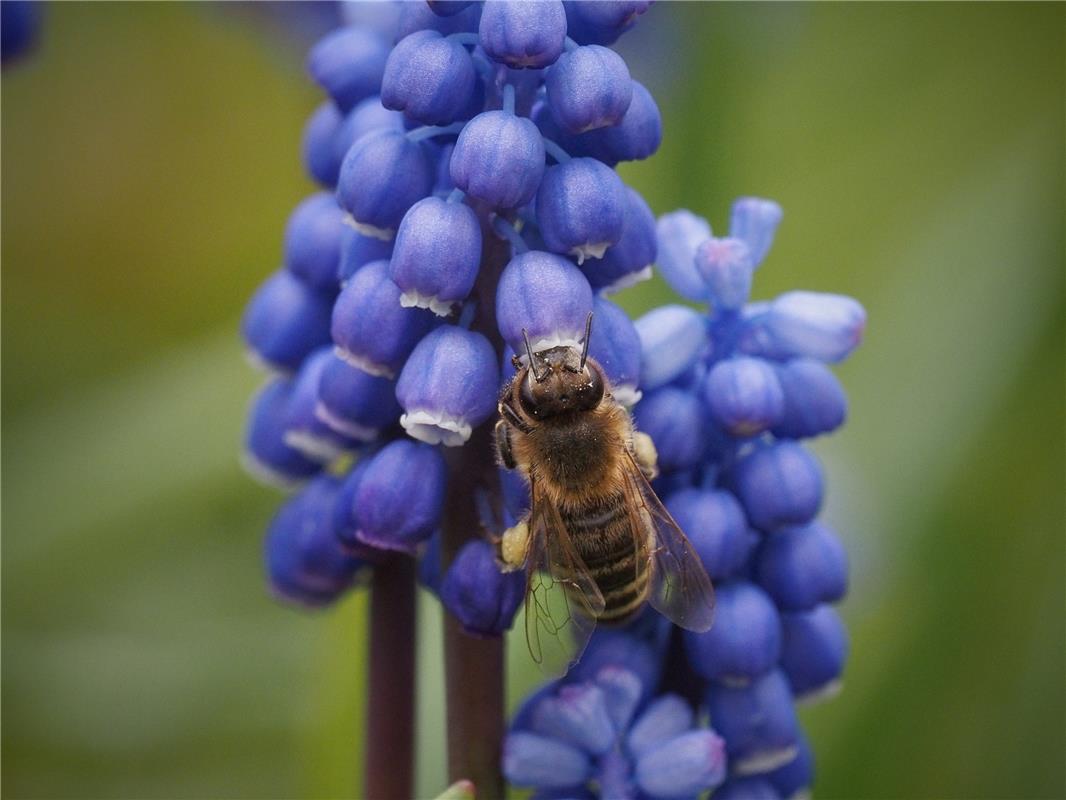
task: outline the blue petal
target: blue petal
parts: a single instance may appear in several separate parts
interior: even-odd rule
[[[374,376],[349,364],[333,354],[323,370],[317,389],[317,403],[314,414],[334,430],[360,441],[370,441],[376,438],[381,430],[399,419],[401,411],[396,399],[394,382],[382,377]]]
[[[310,285],[326,290],[336,290],[343,234],[345,229],[343,222],[343,213],[330,193],[322,192],[310,196],[298,205],[290,217],[286,228],[284,240],[284,261],[287,268],[296,276]]]
[[[751,197],[745,197],[735,200],[732,209],[730,227],[730,236],[745,241],[750,250],[754,268],[758,267],[765,258],[773,242],[774,235],[783,215],[781,207],[773,201]]]
[[[599,258],[621,238],[626,212],[627,198],[624,184],[614,171],[597,160],[589,158],[574,158],[546,169],[537,193],[535,206],[538,225],[546,246],[551,251],[576,257],[579,264],[588,258]]]
[[[639,335],[632,321],[620,307],[598,296],[593,303],[594,316],[589,347],[590,356],[596,360],[604,370],[611,383],[611,389],[615,399],[624,405],[631,406],[640,399],[639,386],[641,382],[641,345]]]
[[[749,247],[742,241],[734,238],[717,239],[711,237],[698,247],[695,258],[695,266],[706,286],[706,295],[718,310],[737,310],[746,303],[750,292],[754,267]]]
[[[668,694],[659,697],[649,705],[635,722],[627,735],[626,744],[628,751],[635,759],[657,748],[665,742],[692,728],[695,717],[691,705],[678,695]]]
[[[361,480],[355,499],[355,517],[358,528],[357,537],[364,543],[383,549],[414,552],[418,545],[429,537],[438,525],[443,504],[446,478],[444,459],[436,448],[401,439],[389,444],[374,456]]]
[[[598,685],[586,683],[561,686],[556,695],[545,698],[533,711],[531,730],[536,733],[565,742],[596,756],[602,755],[615,743],[616,731],[608,711],[605,692]]]
[[[483,6],[479,28],[480,43],[488,56],[494,60],[515,68],[542,68],[554,63],[562,53],[567,29],[566,15],[561,0],[545,0],[536,3],[512,2],[508,0],[486,0]]]
[[[713,418],[724,430],[737,437],[749,437],[767,430],[782,419],[785,409],[785,396],[772,364],[761,359],[740,357],[718,361],[708,375],[702,387],[702,395]]]
[[[321,185],[331,188],[335,186],[340,163],[335,157],[333,151],[334,140],[344,119],[332,101],[327,100],[318,107],[308,120],[303,131],[301,150],[304,164],[309,175]]]
[[[817,460],[800,445],[789,441],[784,441],[758,448],[741,459],[731,474],[732,487],[741,501],[752,524],[763,531],[773,531],[788,525],[805,524],[814,518],[821,506],[823,490],[822,470]]]
[[[482,112],[466,124],[459,136],[450,160],[450,173],[455,185],[466,193],[496,208],[516,208],[530,202],[534,197],[544,172],[545,151],[540,132],[532,121],[498,110]]]
[[[710,630],[700,633],[685,631],[684,636],[689,662],[695,671],[706,679],[741,686],[774,667],[781,653],[781,620],[770,598],[758,586],[742,581],[717,586],[715,621]]]
[[[782,611],[799,611],[810,610],[822,603],[836,602],[846,594],[848,581],[848,560],[843,544],[829,527],[821,523],[812,523],[801,527],[786,528],[768,537],[758,555],[755,565],[756,579]]]
[[[745,687],[728,687],[721,684],[710,684],[706,699],[713,727],[726,740],[731,772],[737,775],[759,774],[773,770],[795,757],[799,733],[788,682],[780,670],[770,672]]]
[[[498,637],[511,627],[515,615],[525,596],[525,575],[519,572],[502,573],[497,565],[492,546],[485,540],[478,538],[468,542],[460,549],[445,575],[440,588],[440,597],[443,604],[460,622],[467,633],[477,636]]]
[[[527,331],[534,352],[557,345],[578,345],[583,337],[588,315],[593,307],[592,291],[586,279],[574,264],[561,256],[540,251],[529,251],[512,259],[501,275],[497,289],[496,304],[497,322],[501,336],[514,351],[524,356],[523,328]]]
[[[621,121],[632,100],[632,80],[624,59],[611,49],[597,45],[578,48],[561,56],[557,62],[548,72],[545,84],[548,105],[556,123],[571,134],[578,134],[590,130],[616,124]]]
[[[806,738],[801,732],[798,742],[798,752],[795,758],[764,776],[783,798],[798,798],[811,787],[814,781],[814,773],[815,767],[813,754]]]
[[[643,696],[643,686],[639,677],[634,673],[622,667],[607,666],[600,669],[594,678],[595,682],[605,693],[607,711],[617,734],[626,730]]]
[[[794,695],[802,701],[822,698],[837,691],[849,648],[849,642],[847,632],[838,614],[831,606],[821,605],[811,611],[786,614],[783,618],[783,646],[781,658],[781,666],[789,680]]]
[[[276,379],[266,385],[254,399],[246,430],[244,460],[246,469],[262,482],[287,488],[295,485],[321,470],[322,466],[318,461],[309,458],[284,441],[286,415],[295,382],[285,379]]]
[[[504,774],[510,783],[523,787],[565,788],[578,787],[590,777],[591,767],[588,757],[576,748],[557,740],[525,732],[512,732],[506,736],[503,747],[502,765]]]
[[[601,258],[587,261],[581,266],[594,290],[603,294],[609,294],[632,286],[651,277],[652,266],[656,258],[656,222],[651,210],[640,194],[631,188],[626,188],[627,199],[624,224],[620,240],[607,250]]]
[[[784,406],[781,418],[772,428],[773,434],[780,438],[797,438],[814,436],[832,431],[842,425],[847,415],[847,399],[841,384],[829,368],[820,362],[812,359],[794,359],[777,368],[778,379],[784,394]]]
[[[333,31],[313,46],[308,57],[308,68],[313,78],[331,97],[344,114],[361,100],[370,95],[378,93],[389,49],[388,44],[376,34],[361,27],[351,26]]]
[[[695,263],[695,255],[701,244],[711,238],[712,232],[709,224],[705,219],[683,209],[663,215],[657,222],[658,264],[660,273],[673,289],[689,300],[704,301],[708,299],[706,285]]]
[[[746,563],[751,547],[746,520],[740,504],[730,492],[722,490],[715,491],[695,488],[684,488],[668,496],[666,506],[695,549],[710,577],[716,581],[732,576]]]
[[[399,41],[388,57],[382,81],[381,102],[387,108],[404,112],[408,117],[427,125],[446,125],[460,118],[467,109],[477,81],[473,61],[465,47],[433,30],[424,30],[411,34]]]
[[[710,343],[705,318],[691,309],[677,305],[667,305],[652,310],[636,320],[635,325],[641,340],[643,386],[647,391],[667,384],[683,374],[707,354]]]
[[[329,341],[330,316],[335,294],[317,290],[296,278],[286,270],[280,270],[267,279],[256,291],[245,310],[241,324],[242,334],[254,358],[267,366],[281,370],[296,370],[309,353]]]
[[[802,291],[793,291],[780,296],[771,303],[765,323],[779,352],[789,356],[805,356],[828,362],[838,362],[845,358],[860,344],[865,330],[866,316],[863,307],[856,301],[846,296]]]
[[[325,347],[308,356],[298,373],[284,416],[284,442],[312,459],[327,464],[342,454],[354,452],[358,444],[355,438],[346,433],[332,428],[316,415],[320,383],[325,370],[334,359],[331,347]]]
[[[725,779],[726,767],[725,746],[721,738],[709,730],[695,730],[680,735],[639,757],[636,768],[636,778],[641,790],[655,798],[689,798],[718,785]]]
[[[657,151],[662,139],[662,119],[658,107],[649,91],[635,79],[632,83],[632,98],[624,116],[618,124],[589,131],[575,137],[575,153],[593,157],[613,167],[620,162],[646,159]]]
[[[663,471],[682,470],[697,466],[704,458],[707,438],[706,413],[698,398],[690,392],[671,386],[665,386],[646,394],[635,409],[635,419],[638,429],[652,437],[657,452],[659,468]]]

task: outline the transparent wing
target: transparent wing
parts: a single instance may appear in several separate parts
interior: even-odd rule
[[[629,454],[626,472],[626,500],[634,530],[650,531],[650,535],[638,543],[651,563],[651,583],[648,601],[657,610],[680,627],[699,632],[708,631],[713,621],[715,600],[713,588],[701,561],[688,540],[657,496],[631,455]]]
[[[525,626],[527,642],[532,658],[545,673],[561,676],[580,658],[595,627],[596,619],[604,611],[604,600],[595,582],[574,546],[557,509],[538,493],[535,481],[531,480],[530,540],[527,561],[527,588],[525,602]]]

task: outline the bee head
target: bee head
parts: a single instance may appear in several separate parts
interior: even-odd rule
[[[592,315],[589,313],[582,350],[572,346],[558,346],[534,353],[526,337],[528,365],[521,382],[519,397],[523,410],[535,418],[542,419],[562,414],[591,410],[599,404],[605,392],[605,378],[601,367],[593,360],[588,358],[588,344]]]

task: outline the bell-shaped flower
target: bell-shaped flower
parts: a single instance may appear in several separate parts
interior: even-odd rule
[[[847,397],[839,381],[829,368],[818,360],[802,358],[791,360],[777,368],[777,376],[783,392],[784,404],[781,419],[771,427],[772,433],[779,438],[806,438],[830,432],[842,425],[847,415]]]
[[[705,318],[696,311],[680,305],[665,305],[652,310],[636,320],[635,325],[641,340],[642,356],[642,382],[645,390],[650,390],[669,383],[679,377],[707,355],[710,344]]]
[[[560,127],[573,135],[594,129],[617,124],[621,121],[632,99],[632,79],[624,59],[611,49],[597,45],[576,48],[562,55],[548,72],[545,84],[547,103],[553,118]]]
[[[819,604],[836,602],[845,596],[848,584],[848,565],[847,554],[841,541],[828,526],[816,522],[807,525],[786,528],[768,536],[758,555],[754,570],[755,578],[782,611],[803,611],[812,609]]]
[[[641,399],[641,343],[636,328],[624,310],[601,297],[596,297],[593,306],[594,315],[588,352],[601,366],[609,379],[613,398],[624,406],[631,407]]]
[[[512,68],[541,68],[553,64],[562,53],[567,31],[566,13],[561,0],[542,0],[538,2],[512,2],[508,0],[486,0],[482,8],[479,29],[479,38],[481,46],[489,57]]]
[[[343,454],[353,452],[358,446],[358,441],[346,433],[336,430],[328,425],[315,413],[319,396],[319,385],[327,365],[336,360],[329,346],[319,349],[306,358],[296,377],[284,417],[284,442],[314,460],[327,464]]]
[[[432,30],[423,30],[411,34],[399,41],[390,54],[385,67],[381,91],[381,101],[384,107],[404,112],[408,117],[426,125],[446,125],[460,118],[466,110],[477,83],[477,77],[470,54],[463,45]]]
[[[319,192],[309,197],[299,204],[289,218],[284,237],[284,264],[297,277],[312,286],[325,290],[336,290],[337,284],[342,242],[345,230],[342,211],[331,193]]]
[[[695,488],[685,488],[671,494],[664,503],[700,558],[710,578],[717,581],[734,575],[743,568],[752,549],[755,538],[748,528],[743,510],[736,498],[729,491]]]
[[[656,220],[647,204],[637,191],[627,187],[624,223],[621,236],[617,243],[607,249],[601,258],[587,261],[581,267],[595,292],[609,294],[632,286],[652,276],[652,266],[656,258]]]
[[[783,644],[781,658],[781,667],[788,679],[793,693],[799,700],[808,702],[833,696],[840,689],[840,679],[847,656],[849,645],[847,632],[838,614],[830,605],[820,605],[811,611],[783,614]]]
[[[528,251],[513,258],[501,274],[496,295],[496,315],[500,334],[513,351],[524,357],[526,353],[523,335],[525,329],[534,352],[560,345],[578,346],[583,338],[589,313],[593,307],[592,291],[586,278],[574,264],[561,256],[541,251]]]
[[[861,342],[865,329],[866,315],[862,306],[852,298],[840,295],[802,291],[793,291],[780,296],[771,303],[763,321],[778,355],[785,357],[807,356],[826,362],[839,362],[848,356]]]
[[[737,198],[732,207],[730,225],[730,236],[744,241],[749,248],[754,268],[758,267],[765,258],[772,244],[776,230],[783,216],[782,208],[775,201],[752,197]]]
[[[450,174],[456,186],[467,194],[499,209],[517,208],[530,202],[535,196],[544,171],[545,151],[540,132],[531,120],[500,110],[482,112],[465,125],[456,142],[450,161]]]
[[[806,524],[815,517],[821,506],[823,491],[822,469],[814,456],[801,446],[791,441],[782,441],[759,447],[746,455],[735,466],[730,477],[732,486],[753,525],[763,531],[775,531],[785,526]]]
[[[387,378],[372,375],[348,363],[332,352],[331,356],[323,370],[317,388],[315,415],[330,428],[355,440],[365,442],[373,441],[381,431],[397,421],[401,412],[395,397],[395,383]]]
[[[499,637],[511,628],[514,617],[525,596],[525,574],[519,571],[503,573],[497,564],[492,545],[483,539],[477,538],[467,542],[459,551],[446,572],[440,587],[440,597],[443,604],[459,621],[468,634],[483,637]]]
[[[781,670],[773,670],[745,686],[730,686],[720,683],[711,683],[706,694],[706,702],[714,729],[725,739],[731,773],[741,776],[767,773],[792,760],[798,752],[799,728],[787,679]]]
[[[701,633],[685,631],[684,639],[689,662],[695,672],[706,679],[734,686],[744,685],[773,668],[781,655],[781,619],[769,596],[756,585],[743,581],[734,581],[716,587],[716,603],[714,624],[708,631]]]
[[[750,292],[754,267],[748,244],[737,238],[718,239],[711,237],[698,246],[695,256],[695,266],[706,286],[706,296],[717,310],[732,311],[739,309],[747,302]]]
[[[580,265],[588,258],[601,258],[608,248],[619,241],[624,226],[627,200],[625,186],[614,170],[592,158],[574,158],[546,169],[536,196],[535,210],[541,235],[548,249],[554,252],[574,256]]]
[[[611,2],[565,2],[568,25],[568,35],[578,43],[584,45],[591,44],[610,45],[633,26],[638,16],[644,13],[652,4],[652,0],[615,0]]]
[[[673,386],[665,386],[647,393],[635,408],[635,418],[638,430],[650,435],[657,449],[659,470],[668,471],[687,469],[698,465],[706,454],[707,434],[706,413],[697,397],[691,393]]]
[[[620,162],[646,159],[657,151],[662,139],[662,119],[658,107],[649,91],[635,79],[632,83],[632,99],[621,121],[615,125],[591,130],[574,138],[579,154],[593,157],[612,167]]]
[[[295,382],[291,379],[277,378],[266,385],[253,400],[247,423],[242,461],[246,470],[261,482],[283,488],[293,488],[322,469],[321,462],[308,457],[284,441],[286,417]]]
[[[328,34],[316,43],[308,55],[307,66],[312,77],[330,96],[342,113],[346,113],[360,101],[369,96],[378,93],[390,48],[387,42],[375,33],[357,25],[338,29]]]
[[[750,437],[771,428],[782,419],[785,407],[784,393],[772,364],[761,359],[745,357],[727,359],[717,362],[707,375],[701,388],[703,398],[715,422],[732,435],[739,437]]]
[[[342,287],[350,279],[353,274],[364,266],[375,261],[390,260],[393,250],[393,241],[384,241],[375,237],[366,236],[347,226],[342,237],[340,260],[338,270],[338,279]]]
[[[286,270],[279,270],[264,282],[256,291],[246,308],[241,323],[241,331],[249,350],[249,355],[252,360],[269,368],[284,371],[295,371],[309,353],[329,341],[330,318],[335,294],[315,289],[297,278]]]

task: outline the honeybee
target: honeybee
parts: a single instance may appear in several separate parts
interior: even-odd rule
[[[569,629],[577,646],[568,659],[570,665],[578,660],[596,624],[621,624],[631,619],[648,603],[680,627],[696,631],[708,630],[713,618],[714,592],[699,558],[648,482],[655,476],[655,452],[649,436],[635,431],[629,412],[612,397],[606,373],[588,353],[592,317],[589,313],[582,347],[554,346],[534,353],[525,331],[526,364],[514,356],[515,376],[501,394],[495,434],[501,464],[522,471],[529,484],[531,504],[529,515],[503,534],[498,551],[505,568],[526,570],[525,629],[533,660],[545,667],[545,647],[553,645],[566,653],[563,631]]]

